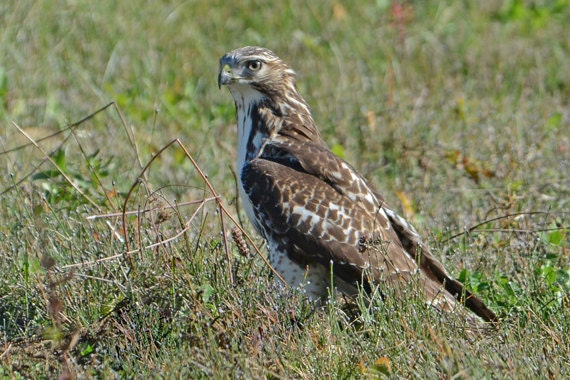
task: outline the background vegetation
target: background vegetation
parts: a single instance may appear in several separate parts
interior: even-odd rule
[[[0,7],[0,378],[180,377],[370,378],[380,376],[435,378],[561,378],[569,376],[570,339],[568,220],[570,185],[570,42],[567,22],[570,17],[569,1],[312,1],[121,1],[5,0]],[[298,293],[275,286],[268,269],[249,243],[249,254],[230,237],[231,216],[240,217],[232,166],[237,148],[233,103],[229,94],[216,88],[217,59],[232,48],[253,44],[270,47],[298,71],[300,90],[309,102],[323,134],[336,153],[355,165],[413,222],[449,270],[479,294],[503,319],[497,331],[473,338],[454,320],[429,310],[410,292],[410,299],[360,300],[351,310],[336,302],[315,311]],[[180,142],[159,153],[160,149],[177,137]],[[214,192],[227,211],[219,209]],[[261,240],[253,239],[264,253]]]

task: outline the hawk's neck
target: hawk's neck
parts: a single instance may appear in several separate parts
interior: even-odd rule
[[[287,138],[302,142],[310,141],[316,144],[326,146],[317,129],[309,109],[305,101],[296,91],[290,92],[285,96],[268,96],[250,87],[231,89],[236,104],[238,135],[238,157],[237,164],[238,172],[248,162],[258,156],[265,141],[280,138]]]

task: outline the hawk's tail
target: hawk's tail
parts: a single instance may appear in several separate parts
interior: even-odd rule
[[[426,291],[428,299],[435,300],[441,292],[443,287],[455,300],[464,305],[486,322],[497,322],[498,318],[493,311],[488,308],[483,301],[466,289],[458,280],[452,279],[443,266],[431,253],[428,247],[423,244],[419,235],[411,225],[404,219],[386,207],[385,210],[402,244],[403,248],[415,258],[419,265],[422,273],[425,277],[421,280],[427,282],[424,287]],[[427,285],[430,281],[432,286]]]

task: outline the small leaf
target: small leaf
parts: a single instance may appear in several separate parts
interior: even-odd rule
[[[564,243],[565,237],[565,232],[562,230],[557,230],[552,232],[548,235],[548,239],[549,243],[554,244],[552,245],[560,246]]]
[[[0,67],[0,98],[4,98],[8,91],[8,76],[6,75],[6,71],[1,65]]]
[[[66,161],[65,154],[64,150],[60,149],[57,149],[51,156],[51,157],[56,164],[61,170],[65,172],[66,170]]]
[[[345,151],[342,145],[341,145],[337,143],[331,147],[332,152],[337,156],[344,159],[345,157]]]
[[[404,215],[407,219],[411,219],[413,218],[415,213],[414,210],[413,203],[409,197],[405,193],[401,191],[397,191],[396,194],[402,204]]]
[[[391,363],[388,357],[383,356],[377,359],[372,367],[373,370],[377,372],[381,373],[385,375],[390,375],[391,371]]]
[[[92,353],[94,350],[93,346],[89,344],[86,344],[84,348],[80,351],[80,355],[84,357]]]
[[[562,114],[560,113],[555,113],[555,114],[548,118],[547,122],[546,123],[547,130],[551,131],[554,130],[558,129],[561,125],[562,121]]]
[[[200,290],[202,301],[206,303],[209,302],[209,301],[211,297],[214,293],[215,292],[213,287],[207,284],[204,284],[200,289]]]
[[[33,180],[41,180],[55,178],[61,175],[59,171],[54,169],[49,169],[51,170],[45,170],[35,174],[30,178]]]
[[[469,271],[466,269],[462,269],[459,275],[458,280],[465,285],[468,280],[469,275]]]
[[[333,19],[337,21],[340,21],[346,18],[347,13],[346,10],[343,5],[339,2],[335,2],[333,5]]]

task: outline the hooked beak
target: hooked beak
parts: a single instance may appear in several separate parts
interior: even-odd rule
[[[235,79],[230,66],[227,62],[220,70],[218,77],[218,88],[219,86],[220,90],[222,85],[228,85],[232,83]]]

